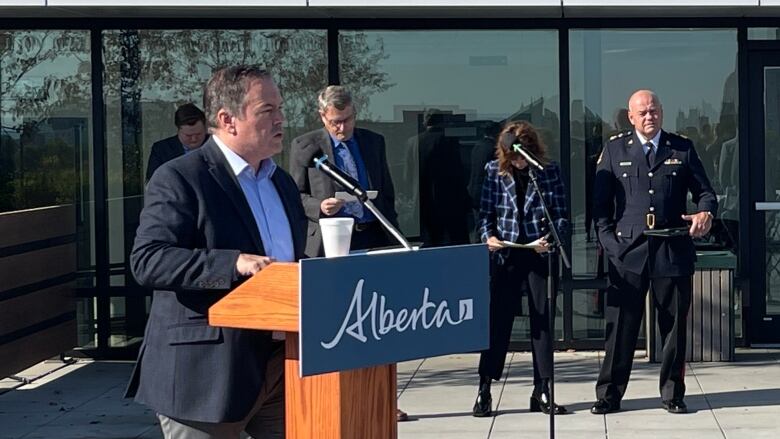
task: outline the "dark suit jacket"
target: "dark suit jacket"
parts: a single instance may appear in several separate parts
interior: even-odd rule
[[[629,131],[611,137],[598,160],[594,191],[594,216],[599,240],[610,260],[619,271],[624,270],[634,273],[642,273],[647,263],[650,277],[669,277],[690,275],[694,273],[695,249],[690,236],[648,239],[642,232],[648,228],[646,216],[649,212],[655,215],[655,229],[687,226],[681,215],[687,213],[687,193],[690,192],[698,211],[709,211],[716,215],[718,204],[715,194],[691,141],[686,138],[662,131],[654,163],[648,168],[642,145],[634,133]]]
[[[146,174],[146,182],[150,180],[156,169],[160,167],[164,163],[180,156],[184,154],[184,148],[181,142],[179,141],[178,136],[175,135],[155,142],[152,146],[148,162]]]
[[[209,140],[204,146],[159,168],[147,185],[145,203],[130,260],[133,274],[141,286],[155,289],[154,298],[143,342],[127,395],[169,417],[206,422],[234,422],[243,419],[253,406],[263,383],[266,365],[271,349],[271,332],[213,327],[207,324],[208,308],[244,280],[238,277],[235,266],[239,253],[266,254],[249,206],[238,183],[223,154],[213,140]],[[294,181],[279,166],[272,176],[290,224],[296,258],[304,257],[306,219]]]
[[[491,137],[484,137],[475,143],[471,153],[470,172],[470,179],[468,188],[473,210],[479,210],[482,188],[486,175],[485,167],[487,163],[495,159],[496,153],[496,140]]]
[[[334,197],[336,190],[343,190],[325,174],[313,166],[313,158],[325,152],[333,163],[333,145],[328,133],[324,128],[307,133],[296,138],[292,141],[290,164],[291,174],[298,188],[305,211],[309,221],[306,254],[311,257],[323,255],[322,239],[318,223],[319,218],[324,216],[319,208],[323,199]],[[394,188],[386,158],[386,150],[384,137],[369,130],[356,128],[354,132],[369,180],[369,190],[378,190],[378,197],[372,202],[390,222],[397,227],[397,215],[394,204]]]
[[[408,140],[407,152],[413,156],[407,155],[407,167],[413,160],[417,160],[419,165],[419,185],[420,233],[423,243],[427,246],[442,246],[468,243],[468,215],[470,211],[467,186],[468,181],[461,157],[460,146],[457,138],[445,136],[443,127],[430,127]]]

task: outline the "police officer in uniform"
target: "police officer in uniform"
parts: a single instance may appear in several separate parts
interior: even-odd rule
[[[590,410],[594,415],[618,411],[629,381],[635,347],[643,314],[646,294],[650,287],[663,343],[663,356],[660,374],[660,390],[663,406],[669,413],[686,413],[684,376],[686,343],[686,319],[691,299],[695,254],[692,238],[705,235],[710,229],[717,207],[717,199],[691,140],[662,130],[663,112],[659,98],[651,90],[638,90],[629,99],[629,118],[634,129],[611,137],[598,160],[594,191],[594,214],[599,241],[609,259],[609,288],[607,293],[605,357],[596,384],[597,400]],[[698,213],[686,214],[686,199],[689,191]],[[651,229],[659,235],[649,235],[644,232]]]

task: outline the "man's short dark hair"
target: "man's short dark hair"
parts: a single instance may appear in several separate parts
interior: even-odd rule
[[[178,107],[174,116],[174,122],[176,127],[179,128],[196,124],[198,121],[206,123],[206,117],[203,111],[195,105],[191,103],[187,103]]]
[[[206,85],[204,93],[204,106],[208,116],[208,123],[213,129],[218,127],[217,115],[220,109],[225,109],[235,117],[242,117],[245,106],[245,97],[252,81],[271,78],[270,72],[257,65],[242,65],[219,68],[214,73]]]

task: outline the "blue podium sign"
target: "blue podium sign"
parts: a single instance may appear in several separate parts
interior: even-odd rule
[[[486,349],[489,343],[489,259],[486,245],[479,244],[390,253],[350,255],[345,257],[308,259],[300,261],[300,375],[307,376],[336,371],[373,366],[426,357]]]

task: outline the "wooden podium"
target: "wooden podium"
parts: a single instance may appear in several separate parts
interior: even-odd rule
[[[392,364],[324,374],[301,378],[299,374],[298,342],[299,322],[299,265],[295,263],[273,263],[237,288],[211,307],[209,311],[209,325],[224,327],[279,331],[285,333],[285,365],[286,437],[300,439],[316,438],[321,439],[388,439],[397,437],[396,414],[396,365]]]

